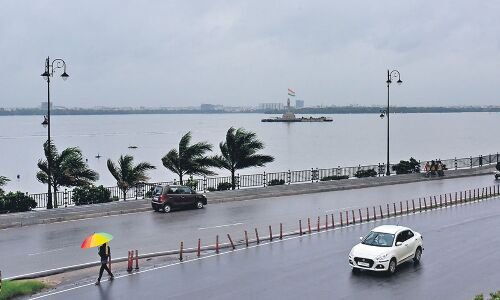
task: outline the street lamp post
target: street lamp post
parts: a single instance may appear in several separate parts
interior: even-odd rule
[[[387,106],[385,110],[381,110],[380,113],[381,111],[380,117],[383,118],[385,114],[387,117],[387,154],[386,175],[390,177],[390,160],[389,156],[390,142],[389,144],[390,138],[390,117],[389,119],[390,113],[390,85],[397,77],[397,81],[398,85],[402,85],[402,82],[400,78],[400,71],[396,70],[391,71],[387,70]]]
[[[48,133],[47,146],[50,147],[51,141],[51,133],[50,129],[51,125],[50,116],[50,77],[53,77],[55,70],[59,68],[63,68],[63,73],[60,77],[64,80],[67,80],[69,76],[66,72],[66,64],[63,60],[59,58],[55,59],[51,62],[48,56],[45,63],[45,71],[41,75],[47,82],[47,116],[44,122],[44,127],[46,123],[48,129]],[[52,156],[51,158],[50,155],[47,157],[48,173],[48,194],[47,209],[57,208],[57,203],[52,204],[51,176]]]

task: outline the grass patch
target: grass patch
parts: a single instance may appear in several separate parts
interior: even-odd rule
[[[4,300],[11,299],[16,296],[31,295],[47,287],[46,284],[39,281],[33,280],[26,280],[12,281],[6,280],[2,282],[2,288],[0,292],[0,300]]]

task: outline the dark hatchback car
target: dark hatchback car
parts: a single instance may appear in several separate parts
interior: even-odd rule
[[[203,208],[207,204],[207,200],[205,196],[201,194],[198,194],[189,187],[185,186],[177,185],[157,185],[152,192],[152,208],[156,211],[161,210],[166,213],[170,212],[174,208],[178,208],[195,207],[199,209]]]

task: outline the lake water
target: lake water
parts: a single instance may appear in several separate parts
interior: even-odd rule
[[[80,147],[90,166],[100,174],[99,185],[112,186],[116,184],[106,167],[107,158],[117,160],[121,154],[132,154],[137,161],[147,161],[158,167],[150,173],[151,181],[165,181],[174,179],[174,175],[161,165],[161,158],[172,148],[177,147],[180,137],[188,131],[192,132],[193,142],[206,141],[214,144],[214,152],[218,152],[218,145],[224,138],[228,128],[232,126],[254,131],[265,144],[264,153],[275,156],[275,161],[263,168],[242,170],[239,174],[249,174],[257,172],[307,169],[382,163],[386,158],[386,120],[381,120],[377,114],[364,114],[327,115],[335,120],[331,123],[261,123],[261,119],[271,115],[251,114],[183,114],[179,115],[124,115],[102,116],[52,116],[52,136],[59,150],[72,146]],[[411,156],[421,160],[472,156],[500,152],[500,142],[495,133],[500,122],[500,113],[458,113],[454,114],[391,114],[391,162],[407,159]],[[42,144],[46,139],[47,130],[41,126],[42,116],[9,116],[0,118],[0,175],[8,176],[11,180],[5,190],[20,190],[32,192],[45,192],[47,188],[36,180],[37,160],[43,157]],[[219,175],[228,175],[227,171],[219,170]],[[98,154],[102,155],[100,159],[94,158]],[[133,144],[138,149],[129,149]]]

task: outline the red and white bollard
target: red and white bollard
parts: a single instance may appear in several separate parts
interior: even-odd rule
[[[183,261],[183,243],[181,240],[179,255],[179,260],[182,261]]]
[[[199,237],[198,242],[197,253],[197,257],[200,257],[201,255],[201,240]]]
[[[139,259],[138,254],[138,250],[135,250],[135,264],[136,262],[135,266],[135,270],[139,270],[139,265],[138,261]]]
[[[235,246],[229,234],[227,234],[228,239],[230,242],[232,249],[233,250],[235,250]]]

